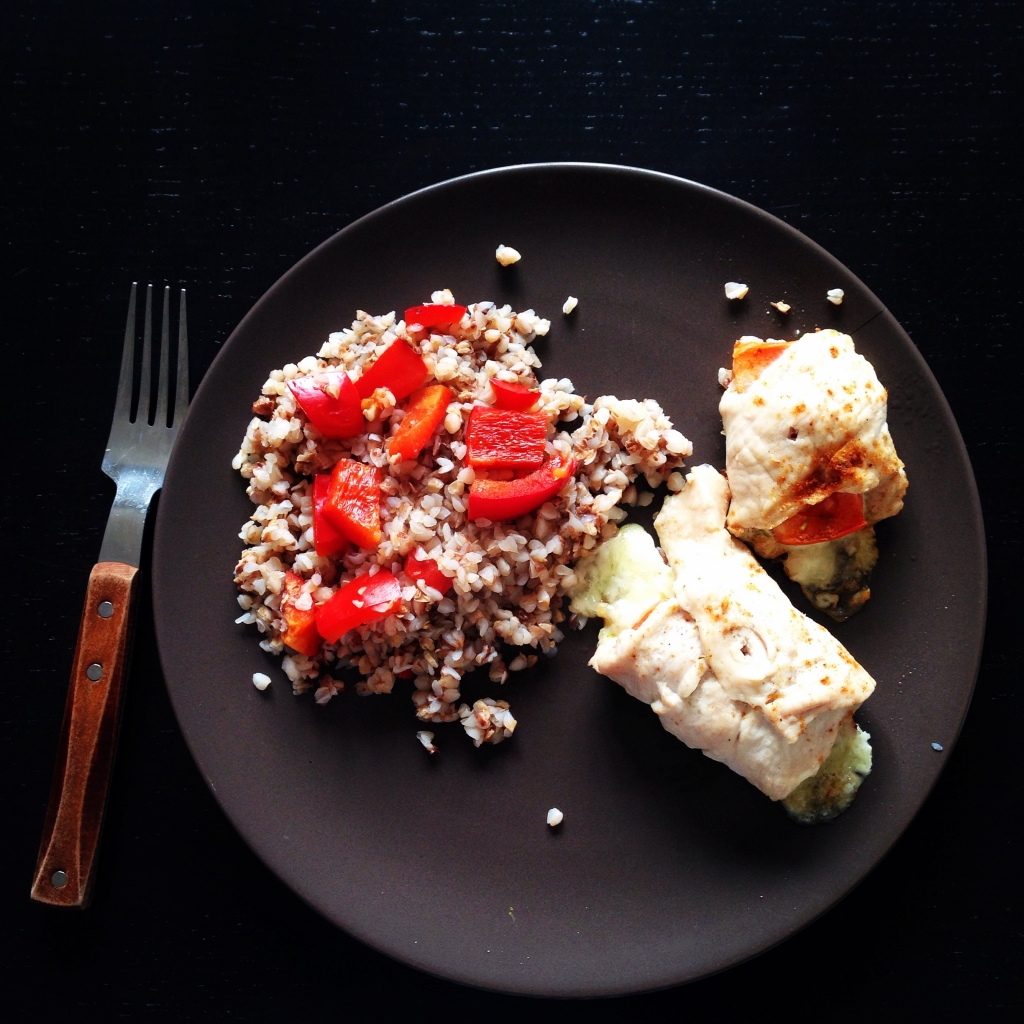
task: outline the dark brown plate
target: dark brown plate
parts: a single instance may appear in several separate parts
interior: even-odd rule
[[[154,597],[161,657],[176,713],[201,771],[232,822],[271,869],[322,914],[379,950],[440,976],[509,992],[566,996],[636,992],[692,980],[746,959],[787,937],[833,905],[879,861],[921,806],[952,747],[969,704],[983,640],[986,564],[980,509],[968,458],[947,403],[914,345],[883,306],[850,272],[796,230],[742,201],[684,180],[631,168],[578,164],[511,167],[445,182],[386,206],[332,237],[281,278],[242,321],[210,368],[194,400],[168,470],[156,530]],[[648,709],[586,666],[595,642],[595,624],[565,640],[558,655],[503,687],[520,725],[511,742],[476,751],[456,725],[434,728],[441,751],[431,759],[418,743],[407,683],[390,697],[341,696],[323,708],[294,696],[277,663],[259,649],[254,628],[237,626],[232,572],[251,505],[230,465],[268,370],[316,351],[328,333],[350,323],[357,308],[381,313],[423,301],[438,287],[451,287],[459,301],[492,298],[551,317],[551,333],[537,344],[545,376],[569,376],[582,393],[656,398],[695,445],[692,462],[723,463],[716,376],[740,334],[793,337],[798,330],[834,326],[852,334],[890,392],[890,426],[911,483],[905,512],[879,529],[882,554],[866,610],[843,626],[827,623],[879,682],[860,719],[872,737],[876,766],[851,810],[828,827],[800,828],[744,780],[668,736]],[[500,242],[520,248],[522,263],[503,270],[493,257]],[[722,294],[728,279],[750,284],[747,300],[730,305]],[[566,813],[559,831],[544,824],[552,805]],[[794,307],[785,320],[767,304],[784,296]],[[255,670],[275,679],[264,694],[250,683]],[[470,698],[495,692],[484,678],[466,688]],[[833,286],[846,290],[841,308],[824,301]],[[581,300],[571,318],[560,312],[570,292]]]

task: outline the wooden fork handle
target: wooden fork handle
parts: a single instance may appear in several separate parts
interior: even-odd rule
[[[137,593],[138,568],[119,562],[99,562],[91,570],[74,658],[56,765],[31,894],[35,900],[58,906],[85,908],[90,899],[102,823],[114,757],[129,657],[134,605]]]

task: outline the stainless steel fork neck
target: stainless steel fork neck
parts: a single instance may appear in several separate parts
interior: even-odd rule
[[[120,562],[137,567],[140,563],[143,535],[148,507],[154,494],[162,485],[163,474],[162,469],[135,468],[121,474],[117,481],[117,491],[108,520],[100,552],[99,561]]]
[[[108,518],[98,562],[117,562],[138,567],[141,560],[141,553],[146,514],[144,509],[140,511],[129,506],[119,506],[115,501]]]

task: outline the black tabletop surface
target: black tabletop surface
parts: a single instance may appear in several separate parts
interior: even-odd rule
[[[2,107],[2,331],[12,423],[3,538],[10,571],[3,660],[0,1005],[20,1019],[363,1020],[390,1012],[432,1016],[585,1013],[604,1019],[715,1012],[730,1019],[755,1012],[953,1019],[1009,1016],[1021,1002],[1021,787],[1016,722],[1021,512],[1006,468],[1019,464],[1021,354],[1013,323],[1021,315],[1021,163],[1013,143],[1021,122],[1022,8],[1006,3],[683,2],[471,2],[9,3],[0,8]],[[250,305],[303,254],[357,217],[412,190],[473,170],[552,159],[623,163],[675,174],[727,191],[774,213],[828,249],[876,293],[917,343],[950,402],[971,457],[985,513],[991,578],[986,643],[971,711],[939,782],[911,827],[875,871],[838,906],[782,945],[729,971],[682,988],[578,1006],[481,992],[421,974],[366,947],[311,911],[253,856],[224,816],[191,759],[162,683],[148,595],[143,599],[94,903],[86,912],[57,912],[28,900],[86,578],[96,557],[114,488],[99,471],[112,410],[127,296],[132,280],[188,287],[193,387]]]

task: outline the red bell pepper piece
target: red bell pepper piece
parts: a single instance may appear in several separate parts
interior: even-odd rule
[[[340,439],[351,437],[364,431],[366,422],[362,413],[359,395],[355,386],[345,371],[329,371],[310,376],[296,378],[288,382],[288,386],[301,408],[315,428],[326,437]]]
[[[424,328],[449,326],[458,323],[467,311],[467,307],[461,305],[427,304],[408,308],[405,312],[406,325],[417,324]]]
[[[506,409],[520,411],[528,411],[535,407],[539,400],[540,394],[539,390],[529,388],[523,384],[492,378],[490,384],[495,397],[496,406],[501,409]]]
[[[398,402],[424,385],[429,375],[429,371],[424,361],[404,339],[398,337],[389,346],[354,384],[360,399],[368,399],[377,388],[388,388]]]
[[[577,461],[571,457],[557,456],[537,470],[519,479],[499,480],[477,478],[470,486],[468,513],[470,520],[485,518],[493,522],[517,518],[528,513],[559,493],[571,479],[577,468]]]
[[[413,392],[399,428],[389,441],[389,453],[392,457],[399,455],[402,461],[415,458],[431,438],[438,425],[443,421],[449,404],[454,397],[450,389],[442,384],[428,386]]]
[[[363,574],[336,591],[327,601],[316,606],[315,615],[317,628],[324,639],[331,643],[358,626],[381,620],[401,606],[402,592],[399,582],[390,572],[382,570],[374,575]]]
[[[327,516],[325,508],[329,498],[331,475],[327,473],[315,474],[314,481],[313,527],[315,552],[322,557],[333,557],[345,551],[351,545],[348,539]]]
[[[786,520],[773,530],[773,536],[778,543],[789,546],[809,545],[834,540],[860,530],[867,525],[864,515],[862,495],[836,492],[818,503],[804,506],[797,514]]]
[[[315,611],[312,603],[308,609],[296,608],[295,603],[300,597],[305,580],[289,571],[285,573],[284,590],[281,596],[281,608],[286,630],[282,636],[283,642],[297,652],[310,657],[315,657],[319,652],[322,640],[317,628]]]
[[[476,405],[471,412],[465,435],[467,447],[467,460],[474,468],[537,468],[544,462],[548,420],[545,415]]]
[[[366,549],[375,549],[381,540],[380,511],[380,473],[377,468],[351,459],[340,459],[332,471],[327,501],[324,506],[326,516],[344,536],[360,547]]]
[[[435,560],[427,554],[421,559],[414,550],[407,557],[404,568],[407,575],[414,580],[422,580],[425,585],[443,594],[447,593],[453,586],[453,580],[443,573]]]
[[[742,392],[760,376],[764,369],[785,352],[789,344],[785,342],[769,342],[755,341],[749,342],[737,341],[734,346],[733,357],[733,380],[737,391]]]

